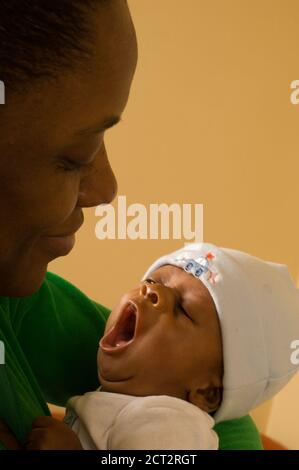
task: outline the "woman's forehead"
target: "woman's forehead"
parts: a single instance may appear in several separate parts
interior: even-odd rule
[[[34,130],[34,140],[38,132],[47,133],[48,141],[53,141],[55,134],[69,137],[87,129],[99,126],[107,120],[119,119],[127,102],[132,79],[135,71],[137,60],[137,47],[134,29],[130,20],[129,11],[121,7],[112,12],[108,8],[104,15],[112,15],[108,22],[114,21],[119,23],[121,28],[109,28],[104,20],[101,13],[95,21],[95,31],[94,40],[90,46],[94,50],[89,62],[83,61],[73,69],[60,71],[55,80],[51,79],[33,83],[24,92],[17,95],[7,96],[7,104],[3,118],[7,126],[14,126],[20,138],[23,129],[25,137],[31,138],[30,133]]]

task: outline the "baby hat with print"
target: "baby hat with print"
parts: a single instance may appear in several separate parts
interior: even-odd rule
[[[164,265],[178,266],[197,278],[205,285],[214,301],[220,321],[222,336],[224,365],[223,388],[223,397],[221,405],[214,416],[216,422],[237,418],[246,415],[249,411],[274,395],[288,382],[299,368],[299,365],[292,363],[291,358],[293,341],[299,338],[299,291],[294,284],[286,266],[264,261],[245,253],[230,249],[220,248],[208,243],[193,243],[155,261],[147,271],[142,279],[146,279],[154,270]]]

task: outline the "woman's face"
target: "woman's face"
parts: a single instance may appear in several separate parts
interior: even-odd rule
[[[127,4],[124,0],[115,0],[99,10],[98,14],[94,13],[94,24],[96,39],[93,45],[94,58],[75,70],[64,73],[55,81],[33,86],[30,91],[18,96],[7,96],[6,105],[1,107],[0,120],[0,212],[1,218],[0,241],[0,295],[22,296],[31,294],[41,286],[49,261],[69,253],[74,244],[74,235],[83,222],[82,208],[110,202],[116,194],[117,186],[108,158],[104,143],[105,131],[120,119],[127,102],[137,60],[136,39]]]

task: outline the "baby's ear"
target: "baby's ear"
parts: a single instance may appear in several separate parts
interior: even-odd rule
[[[215,387],[211,386],[203,389],[198,388],[190,392],[188,396],[188,401],[198,407],[204,411],[208,413],[212,413],[216,411],[219,407],[221,403],[222,397],[222,387]]]

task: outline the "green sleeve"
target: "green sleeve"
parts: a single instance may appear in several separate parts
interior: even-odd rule
[[[216,425],[214,428],[219,437],[219,450],[262,450],[263,448],[260,436],[254,422],[250,416],[246,416],[241,418],[222,422]]]
[[[59,405],[64,406],[70,396],[81,394],[95,389],[99,386],[96,363],[98,343],[104,331],[106,320],[111,311],[91,300],[71,284],[53,273],[47,273],[46,279],[38,292],[28,298],[10,299],[13,326],[23,350],[42,390],[46,401]]]

